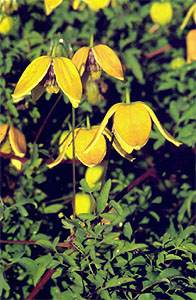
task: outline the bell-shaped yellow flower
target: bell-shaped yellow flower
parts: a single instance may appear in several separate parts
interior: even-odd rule
[[[105,45],[101,44],[93,47],[83,47],[78,50],[74,55],[72,58],[72,62],[76,65],[81,77],[83,75],[84,71],[89,72],[91,73],[91,77],[95,80],[99,78],[100,76],[101,69],[110,75],[120,80],[124,80],[124,77],[122,68],[120,60],[112,49]],[[98,72],[98,78],[96,75]]]
[[[166,139],[178,147],[182,144],[174,139],[162,126],[154,113],[151,108],[142,102],[134,102],[130,104],[126,104],[120,103],[116,104],[110,108],[91,142],[85,150],[86,155],[93,148],[106,126],[110,117],[114,114],[113,122],[113,126],[112,130],[115,137],[120,146],[126,153],[130,154],[134,150],[140,150],[147,142],[151,133],[152,121],[154,122],[160,132],[164,137]]]
[[[192,60],[196,61],[196,29],[192,29],[192,31],[191,29],[187,35],[186,39],[187,49],[187,63],[191,63]]]
[[[78,108],[82,94],[82,86],[79,74],[75,66],[70,59],[63,57],[59,57],[41,56],[30,63],[25,70],[20,78],[12,95],[14,102],[17,102],[21,100],[27,95],[31,93],[34,100],[38,100],[45,90],[49,93],[58,93],[60,88],[67,97],[68,97],[74,108]]]
[[[0,152],[5,153],[12,153],[20,157],[24,157],[24,156],[26,152],[26,140],[24,135],[16,128],[7,124],[3,125],[0,125]],[[11,159],[11,162],[16,169],[20,171],[22,167],[22,162],[16,159]]]
[[[45,7],[46,11],[46,15],[50,15],[53,10],[61,4],[63,0],[44,0]]]
[[[99,138],[93,148],[86,154],[84,153],[84,149],[86,148],[93,138],[98,128],[99,127],[95,126],[90,129],[85,128],[81,128],[75,129],[75,152],[77,156],[78,159],[85,165],[89,167],[91,167],[100,163],[103,159],[106,153],[106,141],[102,133],[99,137]],[[62,151],[55,161],[47,166],[51,168],[55,166],[60,163],[63,159],[66,152],[69,146],[72,142],[72,134],[70,134],[65,142],[64,142]]]

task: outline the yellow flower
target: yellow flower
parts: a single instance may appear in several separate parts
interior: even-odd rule
[[[5,153],[15,153],[13,154],[20,157],[24,157],[24,156],[26,152],[26,140],[24,135],[17,129],[12,126],[11,126],[7,124],[3,125],[0,125],[0,152]],[[11,159],[11,162],[16,169],[20,171],[22,167],[22,162],[16,159]]]
[[[130,154],[134,150],[140,150],[147,142],[151,133],[152,121],[154,122],[160,132],[164,137],[166,139],[178,147],[182,144],[175,140],[162,126],[158,120],[156,116],[149,106],[142,102],[134,102],[131,104],[126,104],[120,103],[116,104],[110,108],[91,142],[85,150],[86,155],[93,148],[106,126],[110,117],[114,114],[113,122],[113,126],[112,130],[115,137],[120,146],[126,153]],[[118,144],[116,144],[117,151],[122,155],[118,149]]]
[[[46,12],[46,15],[50,15],[53,10],[61,4],[63,0],[44,0]]]
[[[89,167],[91,167],[100,163],[103,159],[106,153],[106,142],[104,136],[101,134],[95,146],[86,154],[85,155],[84,150],[91,141],[93,138],[96,132],[98,127],[96,126],[89,129],[85,128],[81,128],[75,129],[75,152],[77,156],[78,159],[85,165]],[[72,142],[72,134],[70,134],[64,143],[63,146],[62,152],[60,154],[54,162],[48,165],[49,169],[55,166],[61,162],[69,146]]]
[[[112,76],[120,80],[124,80],[123,72],[121,64],[119,59],[113,50],[107,46],[102,44],[91,47],[83,47],[78,50],[74,55],[72,59],[72,61],[76,66],[81,76],[83,75],[84,71],[90,72],[91,74],[92,79],[96,80],[100,77],[101,69],[102,69],[111,76]]]
[[[186,39],[187,49],[187,63],[191,63],[192,60],[196,61],[196,29],[192,29],[192,31],[191,29],[187,35]]]
[[[31,93],[34,100],[38,100],[45,90],[49,93],[58,93],[60,88],[67,97],[68,97],[74,107],[77,108],[80,102],[80,99],[82,95],[82,86],[79,74],[75,66],[70,59],[62,57],[41,56],[31,62],[25,70],[20,78],[12,95],[14,102],[17,102],[21,100],[27,95]]]

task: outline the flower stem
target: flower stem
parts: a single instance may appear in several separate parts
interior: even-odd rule
[[[72,136],[73,152],[72,169],[73,186],[73,191],[72,206],[73,214],[73,218],[75,218],[75,203],[76,187],[76,182],[75,165],[76,165],[75,160],[75,135],[74,137],[75,131],[75,109],[72,105]]]
[[[63,94],[60,94],[56,101],[49,112],[43,123],[38,132],[38,134],[37,134],[33,144],[37,143],[38,138],[39,140],[40,135],[44,128],[50,116],[58,103],[62,95]]]

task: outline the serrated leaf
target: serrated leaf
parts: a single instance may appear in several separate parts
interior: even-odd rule
[[[103,188],[100,193],[99,197],[97,199],[97,209],[98,213],[102,213],[106,206],[106,204],[108,200],[109,194],[111,187],[111,179],[109,179],[105,184]]]

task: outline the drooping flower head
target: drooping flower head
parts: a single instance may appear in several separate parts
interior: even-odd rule
[[[0,152],[4,153],[13,154],[20,157],[24,157],[24,156],[26,152],[26,141],[25,137],[22,132],[13,126],[7,125],[9,124],[3,124],[5,125],[0,125]],[[16,169],[20,171],[22,167],[22,162],[16,159],[11,159],[11,162]]]
[[[122,67],[119,59],[113,50],[109,47],[105,45],[102,44],[91,47],[83,47],[78,50],[74,55],[72,58],[72,62],[76,65],[81,77],[83,75],[85,71],[89,73],[90,73],[91,78],[95,80],[99,78],[101,74],[101,70],[102,70],[111,76],[112,76],[120,80],[124,80],[124,77]]]
[[[160,132],[164,137],[166,139],[178,147],[182,144],[174,139],[162,126],[158,120],[156,116],[149,106],[142,102],[134,102],[131,104],[126,104],[120,103],[116,104],[110,108],[95,135],[92,141],[85,150],[86,155],[96,143],[106,126],[110,117],[114,114],[113,122],[113,126],[112,131],[117,141],[124,151],[129,154],[134,150],[140,150],[147,142],[151,133],[152,121],[154,122]]]
[[[82,86],[79,74],[75,66],[70,59],[63,57],[42,56],[32,61],[27,67],[20,78],[12,95],[14,102],[17,102],[21,100],[27,95],[31,93],[34,100],[38,100],[45,90],[49,93],[58,93],[61,88],[64,94],[68,97],[74,108],[78,107],[82,93]]]
[[[103,159],[106,153],[106,141],[103,135],[101,134],[96,144],[87,155],[84,152],[84,150],[91,141],[93,138],[96,132],[98,127],[97,126],[95,127],[90,128],[92,129],[83,128],[79,128],[75,129],[74,134],[75,132],[75,152],[77,156],[78,159],[85,165],[90,167],[100,163]],[[54,162],[48,165],[50,169],[60,163],[63,159],[66,152],[68,148],[72,142],[72,135],[71,133],[65,141],[62,150],[60,154]]]

